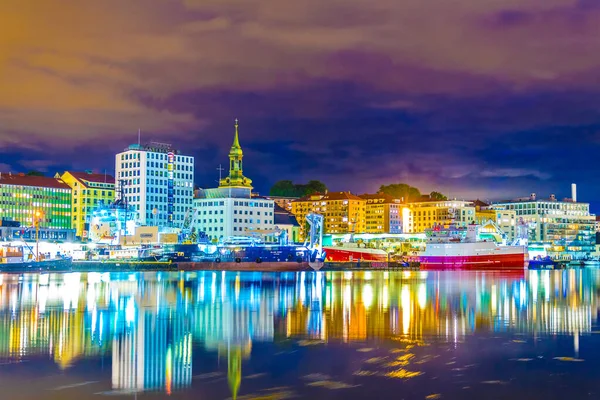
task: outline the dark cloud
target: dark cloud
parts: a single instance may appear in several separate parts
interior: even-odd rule
[[[211,187],[218,178],[218,164],[226,165],[233,132],[233,118],[239,118],[246,173],[263,193],[278,179],[306,180],[321,179],[335,190],[374,191],[382,184],[404,181],[428,190],[439,190],[457,197],[501,198],[534,192],[567,196],[570,182],[580,183],[580,198],[600,202],[593,157],[600,145],[600,7],[592,0],[568,0],[483,2],[478,0],[434,1],[426,7],[419,0],[366,2],[361,0],[287,2],[264,0],[252,4],[241,0],[147,0],[94,2],[68,0],[58,9],[52,1],[8,2],[0,14],[0,88],[0,167],[4,170],[45,169],[48,173],[69,168],[79,169],[114,170],[114,154],[136,139],[140,127],[143,139],[170,142],[196,156],[197,184]]]

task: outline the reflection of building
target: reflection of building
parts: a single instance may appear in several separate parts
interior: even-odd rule
[[[93,210],[97,207],[99,202],[103,202],[107,204],[114,201],[114,177],[104,174],[97,174],[89,172],[81,172],[65,171],[61,176],[57,173],[56,178],[62,179],[72,190],[72,226],[76,231],[76,236],[81,238],[87,237],[89,232],[89,227],[85,228],[90,222]]]
[[[30,227],[34,225],[34,215],[36,211],[41,211],[43,215],[39,226],[51,229],[71,229],[71,188],[60,179],[40,176],[27,176],[23,174],[0,174],[0,215],[2,219],[17,221],[24,227]]]
[[[191,334],[188,329],[188,321],[183,313],[176,312],[170,313],[165,307],[164,312],[159,313],[146,307],[138,308],[132,303],[127,303],[125,314],[124,329],[115,333],[113,341],[113,358],[112,381],[114,389],[163,390],[169,393],[173,390],[189,386],[192,378],[191,351]]]
[[[122,198],[138,211],[141,225],[169,226],[178,225],[183,222],[186,211],[192,206],[194,170],[194,157],[182,155],[169,144],[151,142],[146,145],[134,144],[116,155],[115,161],[117,198]]]
[[[227,369],[227,378],[233,397],[237,396],[242,380],[242,361],[250,357],[255,342],[273,342],[281,339],[330,341],[379,340],[418,343],[432,337],[454,343],[473,333],[507,332],[539,336],[556,334],[575,335],[589,333],[597,323],[599,306],[597,273],[589,270],[529,271],[519,276],[481,273],[386,272],[360,271],[275,274],[252,274],[196,271],[192,273],[82,274],[0,275],[0,357],[4,360],[17,360],[42,354],[62,368],[75,368],[83,357],[99,357],[112,351],[113,385],[116,389],[173,391],[191,384],[192,368],[192,341],[204,345],[205,350],[218,352],[220,361],[227,357],[227,363],[215,362],[214,369]],[[210,357],[196,359],[205,364]]]
[[[529,228],[529,241],[547,244],[551,245],[548,255],[560,257],[566,253],[568,258],[580,259],[585,257],[595,250],[595,216],[589,212],[589,203],[583,203],[570,201],[558,201],[553,194],[549,199],[538,199],[534,193],[530,197],[507,202],[497,203],[491,206],[495,209],[515,211],[518,218],[522,218]]]
[[[424,230],[430,228],[435,224],[448,225],[453,219],[456,224],[463,225],[475,222],[475,208],[471,202],[452,200],[434,201],[407,203],[402,212],[402,223],[404,233],[413,233],[424,232]]]
[[[325,233],[361,233],[365,232],[365,200],[348,192],[330,192],[325,194],[316,193],[305,196],[292,202],[292,212],[298,221],[303,223],[307,214],[312,213],[317,213],[324,216],[324,229]],[[302,233],[304,236],[304,229]]]

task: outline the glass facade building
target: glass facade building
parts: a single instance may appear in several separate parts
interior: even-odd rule
[[[596,238],[595,233],[595,216],[589,212],[589,203],[538,199],[540,200],[525,200],[493,204],[491,208],[511,210],[515,211],[518,219],[522,219],[528,226],[528,237],[530,242],[546,244],[550,246],[548,250],[556,258],[579,259],[589,256],[595,249]]]
[[[71,200],[71,188],[61,180],[48,177],[17,175],[4,175],[0,176],[0,219],[17,221],[24,227],[34,227],[35,212],[41,212],[40,227],[52,229],[71,229],[71,215],[72,211]]]

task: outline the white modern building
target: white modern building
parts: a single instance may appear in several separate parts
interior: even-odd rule
[[[274,200],[259,198],[250,198],[250,189],[222,189],[218,188],[199,190],[199,197],[194,199],[194,207],[196,211],[195,227],[198,232],[205,232],[210,240],[217,240],[232,236],[248,236],[269,234],[274,228]]]
[[[229,175],[221,180],[218,188],[206,189],[199,190],[194,200],[195,222],[195,227],[198,232],[203,232],[213,241],[232,236],[263,236],[263,240],[277,240],[273,237],[274,225],[274,201],[266,198],[253,198],[251,193],[252,189],[251,180],[243,175],[242,164],[243,153],[239,143],[238,130],[238,124],[236,119],[234,141],[229,153]]]
[[[186,212],[193,204],[194,157],[182,155],[169,144],[151,142],[146,145],[134,144],[116,155],[115,162],[116,179],[115,186],[116,197],[121,198],[136,209],[139,215],[139,224],[144,225],[167,226],[179,226],[183,222]]]

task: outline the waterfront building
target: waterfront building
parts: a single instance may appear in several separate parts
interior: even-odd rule
[[[475,205],[475,222],[481,226],[479,232],[483,234],[492,234],[496,233],[496,229],[500,229],[504,234],[507,241],[511,242],[516,239],[518,231],[518,219],[515,211],[506,209],[496,209],[490,208],[490,205],[479,200],[472,203]]]
[[[0,219],[15,221],[23,227],[33,227],[35,222],[39,220],[39,227],[51,230],[61,230],[70,231],[72,224],[72,215],[71,188],[62,179],[40,176],[28,176],[24,174],[0,174]]]
[[[432,201],[408,203],[402,208],[402,228],[404,233],[416,233],[423,232],[427,229],[435,225],[447,225],[453,222],[459,225],[464,226],[475,222],[475,207],[472,202],[455,200],[442,200],[438,201]]]
[[[384,193],[379,193],[375,194],[365,194],[358,196],[366,201],[365,206],[365,233],[402,233],[401,214],[402,207],[400,199],[395,199],[391,196]]]
[[[234,140],[229,153],[229,175],[220,180],[219,188],[197,189],[193,203],[193,225],[197,232],[204,232],[211,241],[216,241],[231,236],[241,236],[271,234],[274,227],[274,201],[266,198],[252,196],[252,180],[243,175],[242,162],[243,152],[239,142],[238,123],[236,118]],[[264,238],[269,241],[275,240],[272,236]]]
[[[82,172],[66,171],[61,175],[56,173],[55,178],[59,178],[69,186],[72,190],[72,228],[76,230],[75,235],[80,238],[89,238],[89,226],[94,209],[100,204],[108,204],[114,201],[115,195],[115,181],[113,176],[105,174],[97,174],[90,171]]]
[[[364,233],[366,224],[365,213],[366,200],[348,192],[329,192],[325,194],[314,193],[292,201],[292,212],[303,228],[306,215],[310,213],[316,213],[324,216],[324,233]],[[305,236],[304,228],[301,231],[302,240]]]
[[[285,210],[289,212],[293,211],[292,210],[292,203],[293,201],[298,199],[300,197],[292,197],[276,196],[272,196],[268,195],[270,196],[265,196],[266,198],[271,199],[280,207]]]
[[[187,210],[192,207],[194,170],[194,157],[183,155],[169,144],[152,142],[146,145],[133,144],[122,152],[117,154],[115,159],[116,181],[116,197],[121,198],[128,204],[133,206],[139,214],[139,224],[146,225],[165,226],[169,227],[182,225]]]
[[[274,230],[282,230],[286,231],[288,240],[289,242],[296,243],[300,242],[300,225],[295,216],[290,212],[275,203],[274,208]]]
[[[578,259],[586,257],[594,251],[596,242],[595,229],[596,218],[589,210],[589,203],[575,202],[568,198],[559,202],[553,194],[548,199],[540,199],[534,193],[529,197],[496,203],[490,206],[495,209],[515,211],[518,218],[523,220],[528,228],[529,243],[540,243],[549,245],[548,254],[554,258]]]

